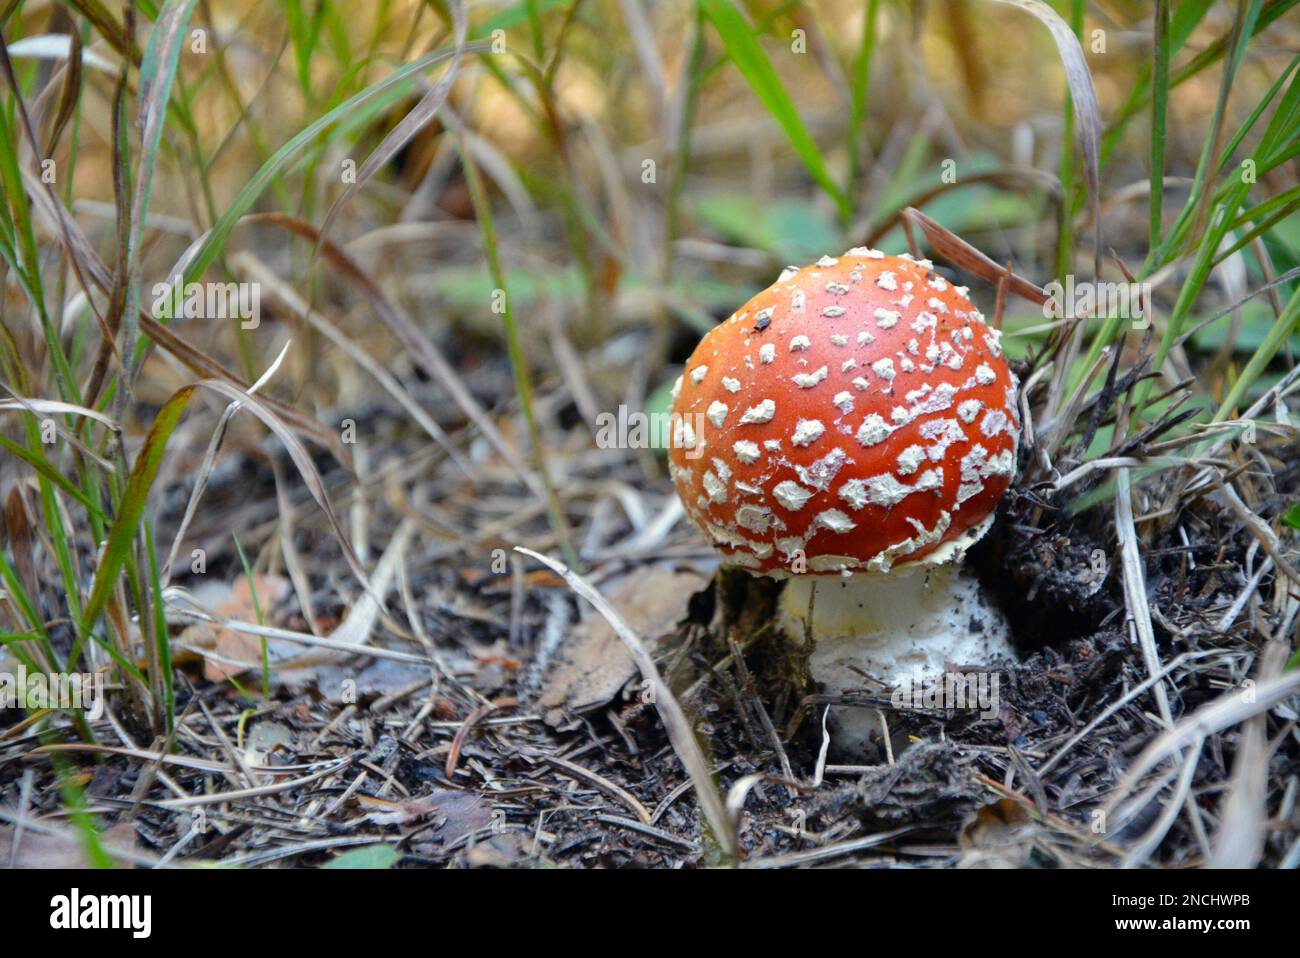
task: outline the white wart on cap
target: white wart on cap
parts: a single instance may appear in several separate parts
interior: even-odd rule
[[[988,326],[965,292],[936,273],[929,262],[859,249],[791,270],[706,335],[689,360],[672,410],[689,423],[703,422],[692,448],[670,448],[670,471],[688,515],[732,564],[770,575],[887,572],[897,565],[944,562],[980,535],[1013,477],[1020,424],[1016,381],[999,346],[1000,332]]]

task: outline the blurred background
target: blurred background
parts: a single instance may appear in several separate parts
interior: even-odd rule
[[[178,732],[186,750],[225,762],[218,738],[242,739],[248,715],[275,716],[257,760],[290,749],[305,762],[400,737],[405,788],[475,786],[524,824],[546,801],[519,749],[565,749],[549,710],[604,708],[637,672],[612,635],[576,640],[585,613],[560,578],[510,552],[517,544],[567,559],[645,626],[671,632],[717,561],[682,515],[658,450],[597,446],[601,413],[668,410],[670,387],[700,336],[792,265],[862,245],[905,252],[904,209],[920,209],[941,231],[911,238],[993,318],[1002,266],[1038,286],[1069,277],[1151,283],[1151,329],[1130,329],[1114,314],[1052,322],[1036,303],[1010,295],[1000,318],[1032,413],[1021,482],[983,562],[1024,605],[1022,646],[1046,657],[1024,673],[1078,669],[1076,713],[1028,679],[1004,728],[975,730],[985,773],[1013,782],[1005,743],[1051,749],[1150,674],[1126,629],[1145,613],[1136,559],[1118,573],[1119,513],[1134,468],[1135,506],[1164,653],[1205,644],[1208,658],[1180,661],[1178,715],[1257,674],[1255,633],[1237,624],[1267,622],[1290,644],[1300,607],[1271,565],[1300,522],[1287,391],[1294,387],[1300,296],[1300,21],[1294,0],[922,0],[369,0],[11,1],[0,6],[5,51],[0,109],[0,497],[4,500],[0,666],[107,668],[120,686],[109,728],[28,715],[0,733],[0,795],[17,799],[16,758],[49,735],[129,741]],[[667,754],[651,709],[628,704],[592,737],[620,785],[669,810],[687,779],[647,774],[636,745]],[[790,774],[749,738],[752,718],[711,672],[679,676],[732,778],[751,768]],[[1059,764],[1048,786],[1064,815],[1100,800],[1120,774],[1111,756],[1155,720],[1141,698],[1099,729],[1095,765]],[[154,287],[177,279],[256,289],[257,316],[186,315],[155,303]],[[1250,829],[1295,812],[1294,740],[1252,803]],[[1183,863],[1209,856],[1208,829],[1191,809],[1141,850]],[[41,763],[42,784],[90,789],[111,817],[116,786],[84,768]],[[595,689],[545,676],[569,646],[616,670]],[[700,817],[671,807],[663,820],[674,855],[701,858]],[[332,636],[378,657],[356,672],[306,645]],[[764,798],[769,849],[799,846],[775,793]],[[177,854],[190,826],[158,812],[151,847]],[[320,833],[319,799],[309,787],[277,799]],[[337,686],[354,678],[381,709],[357,720]],[[1075,573],[1097,549],[1113,563],[1086,596]],[[1264,445],[1230,446],[1258,399]],[[1205,470],[1241,488],[1241,499],[1210,504]],[[1212,793],[1230,774],[1217,744],[1201,770]],[[1300,860],[1294,829],[1266,846],[1273,859]],[[195,617],[189,600],[244,624],[235,630]],[[696,601],[688,634],[699,639],[709,615]],[[1080,854],[1118,863],[1124,853],[1088,845]],[[1262,715],[1259,733],[1246,766],[1264,768]],[[363,589],[372,579],[393,604],[380,610]],[[37,804],[58,815],[61,793],[50,786]],[[858,827],[832,815],[827,834],[844,837]],[[300,838],[269,824],[257,840]],[[1067,827],[1052,839],[1084,849]]]
[[[1082,171],[1062,59],[1045,23],[1017,6],[983,0],[697,4],[637,0],[470,3],[467,34],[490,48],[462,58],[446,104],[342,209],[329,234],[463,364],[500,357],[501,318],[492,312],[492,279],[451,124],[460,124],[497,220],[496,241],[516,321],[531,341],[527,359],[541,377],[563,378],[581,394],[583,419],[619,402],[653,403],[701,332],[772,280],[781,267],[866,242],[894,252],[906,249],[897,214],[910,204],[1039,285],[1067,273],[1089,274],[1093,255]],[[190,26],[207,35],[181,46],[174,118],[163,135],[141,260],[145,280],[166,281],[185,248],[218,220],[289,137],[345,104],[291,160],[276,167],[251,209],[276,209],[316,224],[345,187],[345,165],[356,169],[447,68],[353,106],[347,101],[405,63],[452,43],[451,10],[444,2],[242,4],[204,1]],[[1057,2],[1053,9],[1080,35],[1102,118],[1101,187],[1106,246],[1137,271],[1148,253],[1152,4]],[[119,56],[97,31],[62,5],[23,3],[8,10],[10,38],[82,30],[88,54],[78,115],[52,156],[75,176],[59,183],[89,239],[108,256],[115,242],[111,110]],[[1168,223],[1185,199],[1214,118],[1221,76],[1214,57],[1232,36],[1236,4],[1193,2],[1173,5],[1176,41],[1164,144]],[[402,378],[414,373],[412,356],[379,334],[365,304],[313,256],[311,245],[256,224],[236,228],[216,267],[232,279],[230,255],[249,252],[309,302],[328,304],[339,327]],[[1261,4],[1254,37],[1233,81],[1223,129],[1233,133],[1295,57],[1300,24],[1276,2]],[[289,355],[274,389],[320,408],[361,402],[368,387],[345,368],[354,364],[309,333]],[[182,333],[253,380],[278,353],[293,324],[273,321],[252,332],[221,324],[186,324]],[[1300,226],[1292,207],[1221,273],[1277,274],[1296,266]],[[1204,349],[1253,350],[1271,321],[1268,305],[1258,301],[1197,337]],[[185,380],[160,357],[140,383],[141,395],[160,401]],[[1287,196],[1297,180],[1294,159],[1263,173],[1252,195]],[[60,63],[15,57],[23,82],[41,90]],[[1009,328],[1042,326],[1036,306],[1012,300]],[[562,373],[570,345],[581,360],[585,382]],[[729,46],[714,21],[753,31]],[[1034,334],[1010,338],[1012,352],[1031,349]],[[1159,288],[1167,307],[1177,293],[1176,276]],[[50,88],[40,106],[53,118],[57,91]],[[994,292],[985,282],[974,293],[987,304]]]

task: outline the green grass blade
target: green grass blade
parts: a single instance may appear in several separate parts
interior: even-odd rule
[[[853,62],[850,118],[846,135],[848,151],[848,171],[846,177],[845,194],[851,207],[860,171],[863,131],[870,78],[870,70],[876,45],[879,0],[868,0],[864,13],[864,26],[859,48]]]
[[[1249,389],[1260,376],[1284,343],[1300,326],[1300,289],[1297,289],[1273,324],[1265,338],[1240,373],[1214,416],[1216,421],[1227,418],[1238,405]]]
[[[331,205],[320,228],[320,238],[324,239],[328,234],[332,222],[351,197],[361,190],[379,170],[389,164],[402,148],[432,120],[447,99],[458,74],[462,52],[465,46],[466,24],[465,3],[461,0],[449,0],[453,19],[455,48],[448,68],[438,81],[386,136],[364,161],[353,179]]]
[[[152,525],[146,518],[144,529],[153,616],[153,627],[160,675],[156,677],[156,685],[161,684],[162,711],[166,719],[166,731],[171,734],[175,725],[175,693],[171,649],[167,627],[160,572],[157,557]]]
[[[1150,157],[1150,184],[1148,252],[1159,248],[1163,225],[1163,207],[1166,124],[1169,87],[1169,64],[1171,55],[1170,24],[1170,0],[1157,0],[1155,15],[1152,91],[1152,123]]]
[[[795,151],[814,180],[835,202],[842,216],[851,214],[851,206],[847,197],[831,177],[819,150],[806,128],[794,103],[767,56],[732,0],[700,0],[701,8],[722,39],[732,60],[764,107],[785,133]]]
[[[20,446],[4,436],[0,434],[0,447],[26,462],[43,477],[53,483],[100,519],[106,521],[106,517],[98,505],[84,492],[59,472],[43,458]]]
[[[138,334],[138,318],[140,299],[139,252],[152,190],[153,175],[165,125],[167,109],[179,62],[180,49],[186,38],[186,29],[197,0],[169,0],[153,27],[140,68],[140,97],[138,123],[141,129],[140,159],[132,194],[132,202],[126,249],[126,303],[123,318],[123,356],[132,355]]]
[[[248,212],[270,183],[298,157],[300,153],[323,133],[347,118],[357,108],[386,91],[414,80],[417,75],[455,55],[454,48],[429,54],[399,68],[387,76],[352,96],[314,121],[285,143],[252,177],[208,234],[185,271],[185,282],[204,273],[220,254],[239,219]],[[487,52],[491,48],[487,42],[465,45],[465,52]]]
[[[82,612],[82,632],[89,633],[108,601],[135,538],[149,491],[158,472],[167,443],[197,387],[191,384],[174,393],[161,408],[136,459],[93,580],[91,594]]]
[[[464,141],[463,135],[459,135],[457,143],[480,228],[491,274],[496,288],[503,292],[502,319],[518,397],[528,428],[538,471],[546,494],[548,517],[554,533],[567,562],[578,562],[577,553],[573,548],[567,523],[547,467],[544,442],[532,403],[532,383],[514,315],[510,306],[509,295],[497,248],[494,224],[477,167]]]
[[[243,569],[257,623],[261,626],[265,626],[265,618],[257,592],[255,580],[252,567],[237,535],[232,535],[235,547]],[[260,644],[262,671],[262,683],[263,699],[269,701],[270,697],[270,671],[269,648],[268,639],[264,636],[260,636]]]

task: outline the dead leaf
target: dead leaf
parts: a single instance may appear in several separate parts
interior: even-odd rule
[[[262,660],[261,639],[257,636],[222,628],[217,630],[213,645],[216,655],[222,660],[205,659],[204,677],[214,682],[238,675],[249,669],[260,669]],[[257,606],[254,603],[248,577],[241,576],[232,585],[229,598],[214,610],[220,616],[249,623],[257,622],[257,607],[265,614],[272,605],[287,595],[292,584],[284,577],[253,574],[252,578],[257,597]]]
[[[637,673],[637,668],[625,645],[602,617],[592,616],[576,630],[571,640],[562,647],[546,677],[540,702],[546,723],[555,726],[565,721],[566,715],[581,714],[609,703]],[[707,578],[696,572],[657,568],[625,577],[608,590],[608,600],[632,629],[650,648],[685,618],[690,597],[707,584]]]
[[[541,570],[531,570],[525,573],[524,578],[525,584],[531,587],[538,588],[546,587],[560,589],[566,588],[562,578],[547,569]]]
[[[506,868],[515,867],[527,859],[530,853],[531,839],[517,830],[489,836],[484,840],[476,842],[471,848],[466,849],[466,860],[471,868]]]
[[[430,667],[386,659],[374,659],[359,670],[352,664],[343,665],[327,664],[312,670],[299,670],[284,676],[285,685],[296,692],[306,692],[315,689],[328,701],[337,703],[363,701],[399,692],[417,682],[430,680]]]
[[[14,868],[55,869],[84,869],[93,867],[85,853],[80,837],[70,832],[63,834],[51,834],[25,829],[20,837],[17,856],[13,863]],[[100,833],[100,841],[111,857],[115,849],[130,851],[137,847],[137,835],[134,823],[121,822]],[[0,868],[9,868],[16,826],[5,824],[0,826]]]
[[[1003,798],[995,802],[981,807],[962,827],[959,838],[962,851],[957,867],[975,869],[1026,867],[1039,827],[1023,805],[1009,798]]]
[[[372,809],[366,816],[370,822],[380,825],[410,825],[435,816],[444,820],[437,826],[437,835],[446,843],[451,843],[469,833],[490,825],[493,820],[493,809],[477,793],[440,788],[428,795],[402,802],[391,802],[360,795],[358,800],[362,807]]]
[[[250,765],[266,765],[273,752],[280,751],[291,755],[294,744],[294,733],[286,726],[278,722],[270,720],[256,722],[249,730],[244,743],[244,761]]]

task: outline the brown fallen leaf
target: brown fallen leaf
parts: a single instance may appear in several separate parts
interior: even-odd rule
[[[547,587],[559,589],[565,589],[565,584],[562,578],[548,570],[531,570],[525,573],[524,578],[525,584],[531,587]]]
[[[561,724],[567,717],[596,709],[610,702],[638,672],[628,649],[602,617],[594,616],[581,625],[561,648],[545,678],[540,702],[545,721],[552,726]],[[624,577],[606,591],[609,601],[638,636],[650,646],[673,630],[686,615],[690,597],[708,583],[701,573],[655,568]]]
[[[473,868],[508,868],[517,866],[529,858],[531,842],[530,836],[514,831],[490,835],[465,850],[466,862]]]
[[[494,819],[491,806],[476,793],[449,789],[439,789],[425,796],[401,802],[391,802],[366,796],[357,796],[360,807],[371,809],[365,817],[371,822],[380,825],[410,825],[434,817],[444,819],[437,827],[437,834],[446,843],[451,843],[469,833],[490,825]]]
[[[959,838],[962,851],[957,867],[971,869],[1008,868],[1022,868],[1026,866],[1040,827],[1023,805],[1009,798],[1003,798],[979,808],[963,826]]]
[[[204,665],[204,677],[211,681],[221,681],[229,677],[236,676],[250,669],[260,669],[262,660],[261,639],[256,636],[221,628],[216,631],[213,649],[223,662],[216,659],[206,659]],[[255,607],[248,577],[240,576],[232,585],[229,598],[213,611],[225,618],[248,622],[257,622],[257,606],[266,613],[270,606],[287,595],[292,584],[284,577],[254,574],[252,578],[258,599]]]
[[[19,841],[17,857],[12,862],[13,868],[56,869],[84,869],[92,867],[79,837],[70,831],[64,834],[49,834],[28,829],[23,831]],[[100,841],[111,856],[114,850],[133,851],[137,846],[137,832],[132,822],[121,822],[100,833]],[[16,826],[0,823],[0,868],[10,868]]]
[[[271,720],[263,720],[255,723],[248,729],[244,744],[244,761],[249,765],[267,765],[273,752],[281,751],[285,754],[292,754],[295,741],[292,731],[284,724]]]
[[[282,677],[286,687],[295,694],[316,692],[330,702],[364,702],[400,691],[421,680],[430,681],[429,667],[385,659],[374,659],[359,668],[354,664],[325,664],[312,669],[287,671]]]

